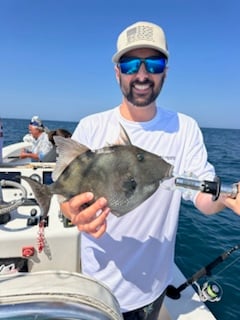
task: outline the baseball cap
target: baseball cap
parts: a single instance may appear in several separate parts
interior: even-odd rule
[[[156,24],[144,21],[140,21],[131,25],[121,32],[118,38],[117,43],[117,52],[113,55],[112,60],[114,63],[118,63],[120,57],[129,51],[140,48],[149,48],[157,50],[164,54],[168,58],[169,54],[166,40],[164,32],[162,28]]]
[[[44,126],[41,119],[37,116],[33,116],[30,122],[30,126],[31,125],[40,129],[43,129],[44,127]]]

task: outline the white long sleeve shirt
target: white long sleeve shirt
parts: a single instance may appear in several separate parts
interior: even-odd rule
[[[160,186],[152,196],[131,212],[119,218],[111,214],[107,217],[107,230],[103,236],[97,239],[83,233],[81,247],[81,260],[83,273],[87,274],[96,278],[109,286],[119,301],[122,312],[133,310],[148,304],[155,300],[166,288],[171,282],[175,243],[181,197],[194,201],[197,192],[187,192],[183,195],[179,190],[171,191]],[[91,149],[98,149],[115,142],[118,138],[120,122],[127,132],[133,145],[159,155],[174,166],[174,170],[176,174],[193,173],[200,179],[212,179],[215,175],[214,168],[207,160],[207,154],[201,132],[195,120],[185,115],[159,108],[156,115],[151,121],[143,122],[136,122],[128,121],[121,117],[119,107],[111,110],[86,117],[80,121],[71,138],[87,146]]]

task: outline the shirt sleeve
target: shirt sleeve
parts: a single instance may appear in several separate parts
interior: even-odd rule
[[[191,178],[199,180],[208,180],[213,181],[216,173],[214,167],[208,160],[208,155],[206,147],[204,142],[203,135],[201,130],[195,121],[193,120],[191,130],[189,130],[187,152],[185,168],[185,174],[186,178]],[[193,201],[195,204],[195,200],[199,191],[195,190],[185,189],[182,194],[183,199]]]

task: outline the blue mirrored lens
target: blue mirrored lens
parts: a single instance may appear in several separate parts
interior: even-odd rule
[[[139,69],[141,64],[141,60],[140,59],[136,59],[126,58],[119,62],[121,72],[125,74],[132,74],[137,73]]]
[[[156,59],[145,59],[145,64],[146,70],[150,73],[162,73],[164,71],[166,64],[166,60],[163,58],[160,58]]]
[[[122,58],[119,63],[119,65],[120,69],[123,74],[133,74],[138,72],[140,67],[141,63],[144,63],[147,72],[154,74],[162,73],[164,70],[166,66],[166,59],[163,57],[151,57],[143,59],[139,58],[127,57],[126,58]]]

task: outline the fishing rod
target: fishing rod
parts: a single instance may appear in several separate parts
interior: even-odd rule
[[[219,264],[225,260],[235,251],[239,249],[240,249],[240,243],[233,247],[228,250],[224,252],[207,265],[203,267],[195,273],[177,288],[173,285],[169,285],[167,288],[166,295],[171,298],[174,299],[179,299],[181,296],[181,292],[190,285],[196,283],[196,281],[206,275],[208,276],[211,275],[211,270],[217,266]],[[207,294],[211,299],[212,296],[212,300],[206,298],[205,300],[213,301],[217,301],[221,299],[217,300],[220,289],[215,283],[211,284],[206,283],[206,286],[202,288],[204,289],[202,290],[206,290]],[[199,285],[198,288],[199,290]]]
[[[235,183],[231,185],[230,186],[222,183],[220,178],[216,176],[214,180],[213,181],[203,180],[199,180],[191,178],[185,177],[176,177],[175,180],[175,187],[180,189],[183,188],[201,191],[201,192],[208,193],[213,195],[213,199],[214,201],[218,199],[219,195],[222,194],[227,195],[232,198],[236,198],[238,191],[238,185],[239,184]]]
[[[222,291],[221,287],[215,282],[206,282],[201,289],[197,282],[199,279],[206,275],[208,276],[211,275],[211,270],[230,256],[236,250],[240,249],[240,244],[238,244],[223,253],[207,265],[203,267],[195,273],[177,288],[170,284],[167,288],[166,295],[173,299],[179,299],[181,296],[180,292],[182,291],[190,285],[194,284],[197,286],[199,295],[201,300],[204,301],[208,300],[212,302],[221,300]],[[220,178],[216,176],[213,181],[205,180],[200,180],[185,176],[176,176],[174,182],[175,188],[180,189],[188,189],[195,190],[210,194],[213,196],[213,201],[215,201],[219,198],[220,194],[229,196],[234,199],[237,197],[238,191],[238,182],[231,185],[227,185],[222,183]]]

